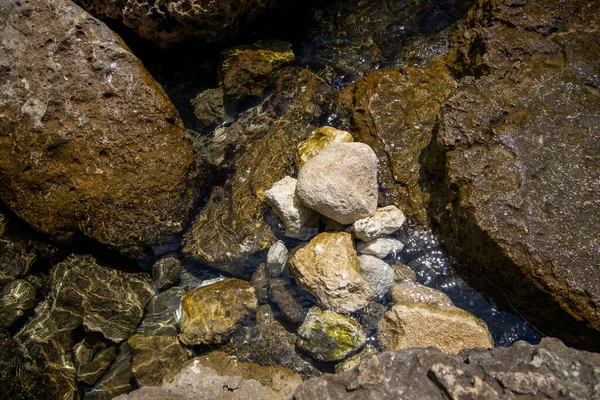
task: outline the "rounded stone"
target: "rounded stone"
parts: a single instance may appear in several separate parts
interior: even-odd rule
[[[394,271],[392,267],[384,261],[377,257],[370,255],[361,255],[359,258],[360,269],[363,277],[369,284],[377,296],[381,297],[387,294],[394,283]]]

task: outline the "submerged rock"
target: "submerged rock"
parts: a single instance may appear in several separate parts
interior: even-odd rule
[[[359,256],[359,262],[361,274],[365,280],[369,283],[374,292],[378,297],[382,297],[387,294],[394,283],[394,271],[389,264],[377,257],[370,255],[363,255],[365,254]]]
[[[131,364],[132,352],[127,343],[123,343],[119,348],[119,352],[115,360],[108,370],[94,387],[85,391],[84,400],[111,400],[115,397],[121,394],[130,392],[133,388],[132,383],[133,378]]]
[[[385,313],[378,326],[378,338],[384,350],[393,350],[432,346],[437,347],[447,353],[456,353],[463,349],[478,347],[489,348],[493,347],[494,343],[485,323],[473,315],[457,307],[437,306],[422,304],[399,303],[393,306],[391,310]]]
[[[332,143],[354,142],[354,140],[351,134],[345,131],[328,126],[324,126],[312,132],[307,139],[298,145],[298,152],[297,165],[301,167],[311,158],[318,154],[323,148]]]
[[[154,264],[152,270],[152,276],[158,290],[168,289],[179,282],[182,269],[181,263],[177,258],[176,254],[172,253],[165,256],[156,262]]]
[[[322,310],[317,307],[313,307],[309,311],[303,323],[298,329],[298,347],[322,361],[336,361],[341,360],[350,354],[357,351],[365,345],[366,341],[366,336],[360,324],[352,318],[329,310]]]
[[[132,363],[132,372],[139,386],[159,386],[164,382],[168,382],[178,373],[184,362],[190,358],[191,352],[183,348],[176,336],[154,336],[137,334],[132,336],[128,339],[127,343],[133,352]]]
[[[53,240],[66,241],[79,234],[115,248],[128,257],[148,257],[150,245],[162,238],[180,233],[191,209],[201,184],[197,182],[196,157],[191,142],[184,137],[184,128],[176,110],[162,89],[118,37],[108,27],[68,0],[42,0],[31,3],[7,0],[0,11],[0,20],[5,22],[0,47],[3,74],[0,90],[4,95],[0,101],[0,124],[3,134],[0,144],[0,198],[7,207],[37,230],[48,234]]]
[[[279,240],[272,245],[269,249],[267,255],[267,260],[266,264],[267,272],[270,278],[277,278],[284,270],[287,263],[288,257],[288,250],[283,241]]]
[[[267,249],[275,240],[274,233],[265,221],[264,194],[276,182],[288,175],[293,175],[297,144],[306,138],[310,132],[316,128],[332,103],[332,91],[320,78],[305,69],[288,67],[276,72],[274,89],[261,105],[243,113],[238,121],[223,129],[228,139],[212,149],[215,158],[221,158],[235,172],[223,185],[214,188],[206,205],[200,212],[186,236],[184,251],[186,255],[199,262],[221,269],[237,276],[249,277],[245,268],[254,253]]]
[[[352,231],[357,238],[366,242],[379,238],[381,235],[394,233],[400,229],[406,220],[406,218],[403,212],[394,205],[378,208],[372,216],[355,221],[352,226]]]
[[[0,237],[0,284],[7,283],[15,279],[25,277],[33,264],[37,258],[37,254],[33,248],[23,241]]]
[[[116,355],[116,346],[111,346],[99,351],[90,359],[83,363],[77,366],[77,380],[92,386],[100,379],[109,368],[115,359]]]
[[[197,94],[195,98],[191,100],[191,103],[194,108],[194,115],[202,127],[208,130],[212,129],[226,120],[227,116],[224,103],[224,94],[223,87],[218,87],[205,90]]]
[[[369,285],[361,275],[358,258],[350,234],[342,232],[333,233],[325,232],[319,234],[306,245],[296,250],[289,260],[290,269],[299,285],[317,298],[319,302],[324,308],[343,313],[351,312],[363,307],[371,301],[375,294]]]
[[[307,312],[298,298],[302,296],[302,293],[299,293],[302,289],[295,287],[286,279],[277,278],[270,281],[269,292],[271,300],[281,311],[285,319],[293,325],[300,325],[303,321]]]
[[[394,280],[399,283],[407,281],[410,282],[416,282],[416,274],[413,269],[406,265],[400,262],[397,262],[392,265],[392,267],[394,270]]]
[[[215,344],[225,342],[258,307],[258,303],[254,289],[246,281],[231,278],[206,286],[197,288],[185,293],[182,299],[182,319],[180,323],[181,333],[179,337],[182,342],[187,345]]]
[[[506,398],[527,399],[548,398],[552,399],[573,398],[593,398],[599,395],[598,391],[600,380],[596,371],[600,361],[600,355],[569,348],[556,339],[545,337],[539,345],[533,345],[520,341],[507,348],[479,349],[464,350],[456,355],[448,355],[435,348],[415,349],[384,353],[365,358],[358,367],[347,372],[310,379],[299,386],[294,395],[296,400],[323,399],[385,399],[400,398],[412,400],[429,399],[501,399]]]
[[[143,320],[137,329],[135,333],[156,336],[176,336],[178,332],[177,327],[179,322],[178,315],[180,313],[181,299],[184,293],[184,289],[179,287],[174,287],[158,294],[152,298],[146,306]]]
[[[8,328],[20,317],[24,315],[24,311],[34,308],[36,297],[36,291],[34,286],[26,280],[18,279],[6,284],[0,288],[0,328]]]
[[[307,161],[299,171],[296,192],[296,196],[303,205],[316,211],[342,224],[349,224],[359,219],[372,216],[375,212],[377,205],[377,159],[375,154],[369,146],[359,143],[332,143],[324,148],[315,156]]]
[[[266,263],[261,263],[256,270],[249,281],[250,285],[254,288],[256,297],[260,304],[264,304],[268,301],[269,293],[269,276],[266,267]]]
[[[391,290],[391,294],[392,298],[395,303],[418,303],[445,307],[450,307],[454,305],[450,298],[443,292],[411,281],[402,281],[402,282],[394,284]]]

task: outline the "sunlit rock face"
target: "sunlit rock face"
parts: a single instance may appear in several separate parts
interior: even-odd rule
[[[16,214],[37,230],[46,233],[58,241],[65,241],[78,234],[115,248],[127,256],[144,257],[152,253],[149,246],[164,237],[180,233],[201,183],[196,181],[196,158],[191,144],[184,136],[184,128],[176,110],[160,87],[118,37],[105,25],[71,2],[66,0],[25,3],[11,0],[2,3],[0,20],[4,21],[0,43],[0,51],[3,55],[0,108],[0,199]]]

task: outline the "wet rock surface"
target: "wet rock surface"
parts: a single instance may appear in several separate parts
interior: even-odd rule
[[[232,166],[236,172],[223,185],[214,187],[207,203],[200,212],[186,236],[185,253],[195,260],[239,276],[247,276],[245,269],[250,255],[268,248],[275,240],[275,235],[264,219],[264,192],[285,176],[293,173],[296,156],[296,146],[316,128],[328,110],[332,97],[331,89],[318,77],[307,70],[289,67],[283,69],[276,74],[273,91],[258,108],[251,109],[242,115],[238,121],[223,130],[232,138],[223,148],[227,148],[228,160],[226,164]]]
[[[394,272],[391,266],[379,258],[372,255],[363,255],[365,254],[359,256],[359,262],[361,274],[365,280],[369,283],[375,294],[379,297],[383,297],[388,293],[394,282]]]
[[[107,372],[102,377],[98,383],[92,388],[86,391],[84,397],[85,400],[111,400],[115,397],[133,390],[133,379],[131,361],[133,354],[126,342],[119,346],[119,351],[115,360]]]
[[[6,284],[0,288],[0,328],[9,328],[19,317],[23,316],[25,311],[34,308],[36,300],[36,291],[34,286],[26,280],[18,279]]]
[[[163,237],[180,233],[200,186],[195,182],[196,160],[192,145],[184,136],[184,128],[176,110],[163,91],[119,38],[106,26],[68,0],[29,2],[7,1],[0,11],[3,22],[0,46],[3,73],[0,89],[4,95],[0,103],[0,176],[0,199],[16,214],[33,227],[60,241],[68,240],[75,234],[81,234],[101,243],[115,247],[125,255],[141,257],[152,251],[147,246]]]
[[[116,348],[112,346],[99,351],[94,354],[90,351],[90,358],[85,360],[78,360],[80,361],[79,365],[76,365],[77,369],[77,379],[79,382],[83,382],[91,386],[93,385],[101,378],[111,365],[115,359],[116,353]],[[75,347],[74,352],[75,354]]]
[[[392,298],[395,303],[417,303],[441,306],[453,306],[453,303],[447,295],[441,291],[410,281],[405,281],[394,284],[391,290],[391,294]]]
[[[324,126],[312,132],[307,139],[307,140],[299,144],[298,149],[298,156],[297,163],[300,167],[310,159],[319,153],[323,148],[332,143],[336,143],[353,142],[354,140],[351,133],[328,126]]]
[[[168,382],[177,374],[184,363],[190,358],[191,352],[183,348],[176,336],[154,336],[135,334],[128,339],[127,343],[133,352],[132,361],[132,372],[138,385],[141,386],[160,386],[163,382]]]
[[[373,215],[355,221],[352,225],[352,233],[359,239],[365,241],[370,241],[379,238],[381,235],[394,233],[402,227],[406,220],[404,213],[397,207],[392,205],[384,207],[378,208]]]
[[[300,385],[294,395],[294,399],[379,399],[398,398],[415,399],[518,398],[522,399],[553,398],[592,398],[599,395],[597,367],[600,362],[598,354],[568,348],[557,339],[546,338],[538,345],[532,345],[525,342],[518,342],[507,348],[495,348],[490,350],[474,349],[465,350],[456,355],[447,355],[433,348],[388,352],[365,358],[358,367],[342,374],[313,378]]]
[[[394,256],[400,253],[404,247],[403,243],[396,239],[390,238],[379,238],[366,242],[361,242],[357,244],[357,249],[358,253],[362,254],[371,255],[382,259],[390,255]]]
[[[169,254],[154,263],[152,270],[152,276],[158,290],[168,289],[178,283],[180,279],[180,275],[182,270],[181,263],[175,254]]]
[[[584,1],[572,3],[544,2],[495,3],[486,1],[473,10],[467,23],[472,27],[455,38],[459,44],[449,59],[453,68],[465,75],[456,92],[442,107],[431,155],[436,161],[431,168],[444,182],[430,211],[440,225],[443,240],[452,254],[468,267],[461,269],[472,282],[489,287],[488,280],[510,294],[510,301],[535,325],[544,333],[562,338],[567,343],[599,350],[600,259],[596,238],[600,229],[599,219],[588,217],[599,213],[597,172],[600,160],[598,128],[600,121],[597,79],[582,72],[597,67],[598,43],[598,4]],[[585,46],[588,57],[581,57],[581,46]]]
[[[178,332],[177,326],[179,322],[177,317],[181,304],[181,298],[185,291],[180,287],[176,287],[162,292],[151,298],[146,307],[144,317],[135,333],[157,336],[176,336]]]

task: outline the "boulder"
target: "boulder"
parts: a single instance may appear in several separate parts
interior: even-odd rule
[[[359,264],[362,277],[367,281],[377,296],[382,297],[387,294],[394,283],[394,270],[390,265],[376,256],[363,254],[359,256]]]
[[[331,143],[353,142],[354,140],[351,133],[328,126],[324,126],[317,129],[311,133],[307,139],[298,145],[298,150],[297,165],[301,167],[311,158],[317,154],[325,147]]]
[[[254,289],[245,281],[239,279],[231,278],[210,285],[197,288],[185,293],[181,300],[182,306],[182,318],[180,322],[181,333],[179,337],[182,342],[187,345],[216,344],[225,342],[258,307],[258,303]]]
[[[33,264],[37,258],[37,252],[26,241],[13,239],[8,237],[0,237],[0,284],[7,283],[15,279],[25,277]]]
[[[363,359],[358,367],[343,373],[309,379],[297,388],[293,398],[298,400],[321,399],[325,400],[336,399],[391,399],[400,398],[409,400],[430,399],[436,400],[449,399],[532,399],[593,398],[599,395],[600,380],[596,371],[600,361],[598,354],[568,348],[555,338],[544,338],[539,345],[533,345],[520,341],[507,348],[473,349],[464,350],[456,355],[448,355],[436,348],[414,349],[383,353]]]
[[[463,349],[478,347],[487,348],[493,347],[494,343],[485,323],[466,311],[455,307],[428,305],[424,304],[398,303],[385,313],[383,318],[378,325],[378,338],[384,350],[393,350],[432,346],[437,347],[447,353],[456,353]]]
[[[352,226],[352,231],[357,238],[363,241],[370,241],[379,238],[381,235],[394,233],[400,229],[406,220],[406,218],[403,212],[394,205],[379,208],[375,211],[374,215],[355,221]]]
[[[391,294],[392,298],[395,303],[418,303],[443,307],[450,307],[454,305],[450,298],[443,292],[411,281],[410,281],[403,281],[393,285],[391,289]]]
[[[130,258],[152,256],[151,246],[162,238],[180,234],[201,185],[197,180],[197,160],[191,142],[184,137],[184,128],[176,110],[162,89],[118,37],[108,27],[68,0],[43,0],[30,3],[7,0],[0,9],[0,20],[4,21],[0,43],[2,77],[0,91],[4,94],[0,102],[0,197],[4,204],[31,226],[58,241],[72,240],[78,234],[115,248]]]
[[[273,208],[284,224],[286,228],[285,235],[289,237],[307,240],[314,236],[318,231],[319,214],[313,210],[307,208],[301,205],[298,199],[295,195],[297,183],[297,179],[287,176],[278,181],[268,190],[264,194],[265,202]]]
[[[135,334],[128,339],[127,343],[133,352],[132,363],[132,372],[138,385],[141,386],[158,386],[165,382],[170,381],[179,371],[182,366],[191,356],[191,352],[183,348],[176,336],[155,336]]]
[[[290,269],[299,285],[313,295],[324,308],[343,313],[352,312],[365,306],[372,300],[375,294],[369,285],[361,275],[358,258],[350,234],[342,232],[331,233],[325,232],[319,234],[306,245],[296,250],[289,260]]]
[[[396,239],[388,238],[380,238],[382,237],[366,242],[362,242],[358,243],[357,248],[358,253],[368,255],[372,255],[381,259],[393,254],[395,256],[401,252],[404,247],[403,243]]]
[[[179,282],[182,269],[181,263],[174,252],[163,257],[154,263],[152,269],[152,276],[158,290],[168,289]]]
[[[457,268],[477,288],[493,296],[504,307],[516,307],[527,320],[547,335],[556,336],[572,346],[600,350],[600,256],[597,243],[600,219],[592,217],[600,214],[598,170],[600,166],[600,98],[597,94],[600,82],[596,72],[600,51],[600,33],[587,29],[600,23],[600,4],[581,1],[565,3],[557,0],[548,2],[504,2],[483,1],[473,12],[467,22],[468,29],[455,37],[457,45],[448,62],[456,72],[464,76],[454,96],[445,103],[439,115],[436,136],[429,152],[430,170],[440,178],[430,212],[439,224],[442,241],[457,260]],[[511,302],[504,301],[508,292]]]
[[[170,0],[158,3],[151,0],[146,0],[131,2],[124,0],[75,0],[79,5],[98,18],[110,20],[118,20],[137,33],[140,37],[154,42],[164,48],[189,40],[199,40],[212,42],[221,40],[234,33],[246,22],[248,22],[268,9],[272,2],[263,0],[231,0],[207,3],[201,0],[184,1],[180,0]]]
[[[297,333],[299,337],[297,345],[301,349],[307,352],[322,361],[338,361],[343,359],[350,354],[355,352],[362,348],[366,342],[366,336],[360,324],[352,318],[329,310],[322,310],[317,307],[313,307],[309,311],[303,323],[298,329]]]
[[[214,158],[223,160],[221,165],[236,172],[228,178],[224,184],[214,187],[206,204],[200,212],[186,235],[185,254],[195,260],[238,276],[250,278],[246,266],[253,263],[251,256],[257,252],[267,249],[275,240],[275,236],[267,221],[268,213],[265,209],[264,194],[276,182],[288,175],[293,174],[296,155],[296,146],[316,128],[332,103],[332,91],[322,80],[306,69],[288,67],[276,72],[274,89],[261,105],[243,113],[238,121],[223,129],[222,135],[227,139],[210,148]]]
[[[377,159],[372,149],[367,145],[360,143],[332,143],[324,148],[315,156],[307,161],[299,171],[296,189],[296,195],[301,204],[318,212],[342,224],[349,224],[359,219],[372,216],[375,212],[377,205]]]

